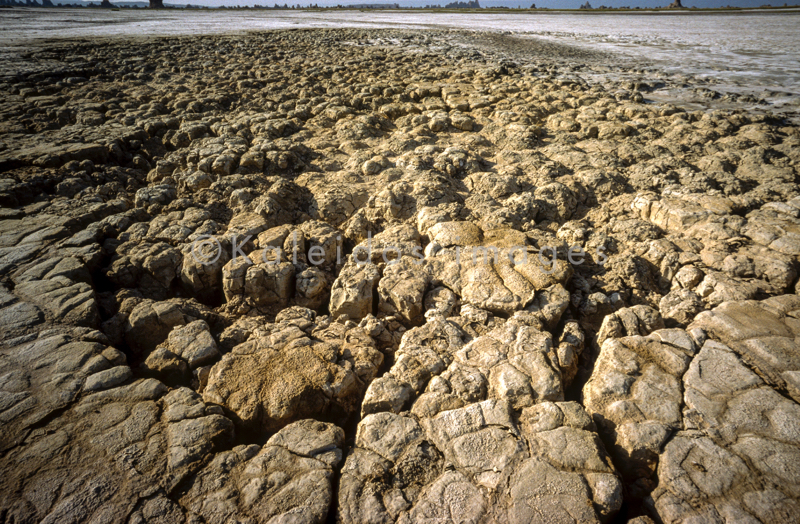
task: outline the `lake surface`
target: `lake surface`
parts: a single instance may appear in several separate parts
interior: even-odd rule
[[[800,10],[712,13],[549,13],[543,12],[477,14],[473,13],[424,13],[411,11],[317,12],[305,11],[175,10],[153,11],[146,10],[50,9],[1,9],[0,14],[0,52],[18,51],[32,45],[39,39],[87,37],[115,37],[214,34],[268,29],[350,27],[369,28],[454,28],[474,30],[511,32],[523,37],[534,37],[615,53],[618,57],[647,62],[667,72],[684,73],[712,79],[724,90],[756,92],[770,99],[797,105],[800,93]]]

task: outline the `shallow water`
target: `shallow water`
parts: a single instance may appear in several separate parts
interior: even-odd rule
[[[775,103],[797,105],[800,94],[800,10],[735,13],[644,13],[640,14],[530,13],[484,14],[462,13],[379,12],[231,11],[212,10],[202,11],[90,10],[0,9],[0,46],[7,52],[27,47],[40,38],[116,37],[208,34],[273,29],[333,27],[354,27],[453,28],[503,31],[611,52],[656,66],[668,72],[683,73],[713,80],[714,89],[755,93]]]

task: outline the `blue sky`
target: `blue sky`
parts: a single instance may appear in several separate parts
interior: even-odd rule
[[[328,6],[370,3],[392,4],[397,3],[404,7],[420,7],[430,4],[444,5],[452,0],[309,0],[266,0],[165,0],[165,3],[201,5],[210,6],[265,5],[269,6],[286,4],[306,6],[312,4],[316,4],[320,6]],[[482,7],[529,7],[533,1],[539,8],[564,9],[576,9],[587,0],[528,0],[524,2],[517,0],[479,0]],[[784,0],[682,0],[685,7],[713,8],[726,6],[741,7],[756,7],[767,4],[779,6],[784,4]],[[589,0],[593,7],[604,5],[610,7],[620,7],[624,6],[646,8],[663,7],[669,4],[672,0]],[[791,0],[788,5],[800,5],[800,0]]]

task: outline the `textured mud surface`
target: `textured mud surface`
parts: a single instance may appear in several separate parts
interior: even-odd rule
[[[211,37],[50,43],[3,69],[0,129],[0,522],[209,522],[716,522],[800,522],[800,298],[796,295],[800,249],[800,130],[777,118],[738,110],[693,111],[648,101],[648,91],[664,83],[654,72],[629,71],[626,81],[590,85],[577,62],[604,59],[598,54],[512,39],[443,31],[314,30]]]

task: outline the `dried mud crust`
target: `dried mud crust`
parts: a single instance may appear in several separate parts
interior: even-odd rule
[[[800,130],[775,118],[739,111],[694,111],[646,102],[647,85],[597,85],[580,79],[580,56],[543,57],[500,34],[472,44],[463,31],[313,30],[208,37],[43,44],[40,68],[4,71],[0,140],[0,522],[611,522],[795,522],[800,520],[800,371],[798,275],[800,240]],[[537,255],[550,246],[558,261],[547,270]],[[569,262],[576,245],[586,252],[581,264]],[[277,247],[290,254],[276,263]]]
[[[503,54],[513,59],[524,60],[529,59],[540,60],[547,60],[567,64],[577,62],[584,65],[592,63],[621,64],[626,61],[615,54],[562,43],[558,43],[539,38],[505,32],[474,32],[467,35],[456,33],[450,40],[456,42],[461,41],[473,47],[482,48],[492,53]]]

